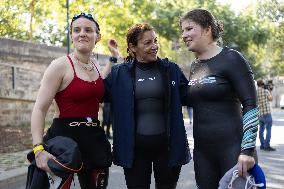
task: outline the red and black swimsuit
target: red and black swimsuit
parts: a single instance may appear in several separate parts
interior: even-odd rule
[[[55,99],[60,111],[59,118],[54,118],[52,125],[45,136],[43,141],[46,141],[56,136],[64,136],[72,138],[78,145],[81,153],[85,168],[90,169],[103,168],[111,165],[111,147],[102,129],[99,125],[98,117],[99,103],[103,97],[104,93],[104,87],[103,80],[100,74],[96,81],[85,81],[79,78],[76,74],[73,62],[68,55],[69,62],[71,63],[74,73],[74,77],[70,84],[66,88],[55,95]],[[98,72],[97,66],[96,68]]]
[[[74,77],[70,84],[63,90],[59,92],[55,95],[55,100],[59,108],[60,113],[59,118],[81,118],[88,117],[97,118],[99,109],[99,103],[103,97],[104,93],[104,89],[103,80],[96,66],[95,67],[99,75],[98,79],[95,81],[86,81],[79,78],[76,73],[73,62],[69,56],[67,56],[72,66],[74,74]]]

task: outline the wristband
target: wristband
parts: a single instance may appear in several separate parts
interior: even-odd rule
[[[38,145],[43,145],[45,143],[39,142],[41,143],[37,143],[33,145],[33,147],[40,146]]]
[[[42,144],[38,145],[33,148],[34,155],[37,151],[41,151],[45,149],[44,148]]]
[[[115,64],[115,62],[116,64],[118,59],[115,57],[110,57],[109,60],[110,62]]]

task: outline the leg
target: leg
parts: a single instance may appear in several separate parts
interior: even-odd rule
[[[156,189],[175,189],[178,181],[181,169],[181,166],[171,167],[168,166],[168,154],[166,146],[165,147],[157,156],[154,161],[153,166],[154,174],[156,185]]]
[[[105,169],[87,170],[83,170],[82,172],[78,173],[78,177],[81,188],[82,189],[106,189],[106,188],[108,184],[109,169],[107,168]]]
[[[270,145],[271,133],[272,123],[272,119],[271,114],[267,114],[266,119],[266,124],[265,126],[267,131],[266,132],[265,148],[264,150],[269,151],[275,151],[276,149],[271,147]]]
[[[193,108],[191,107],[189,111],[190,123],[193,123]]]
[[[271,132],[272,122],[272,118],[271,114],[268,114],[265,119],[266,136],[265,143],[265,147],[270,147]]]
[[[109,122],[108,118],[109,120],[109,104],[108,103],[104,103],[103,109],[102,124],[103,129],[105,130],[105,125],[107,128],[107,126]]]
[[[81,171],[81,172],[76,175],[78,175],[78,179],[81,187],[82,189],[86,189],[91,187],[91,171],[89,170],[85,170]]]
[[[196,182],[198,189],[217,189],[220,178],[219,177],[219,173],[217,164],[209,155],[209,154],[203,152],[198,149],[199,148],[194,147],[194,154],[193,156],[194,160],[194,164],[195,176]]]
[[[259,119],[259,136],[260,142],[261,144],[260,149],[264,149],[264,142],[265,144],[264,136],[263,136],[265,128],[264,124],[265,122],[264,123],[264,118],[261,116]]]
[[[190,123],[190,125],[193,121],[193,111],[192,107],[187,106],[187,110]]]
[[[135,157],[135,159],[132,168],[124,168],[124,172],[126,183],[128,189],[150,189],[151,178],[152,168],[152,163],[151,161],[146,159],[145,157],[140,154],[136,154]]]
[[[237,164],[241,149],[241,145],[240,142],[235,142],[235,143],[223,145],[220,145],[220,148],[216,151],[218,158],[218,164],[220,168],[220,179],[223,177],[226,172]]]

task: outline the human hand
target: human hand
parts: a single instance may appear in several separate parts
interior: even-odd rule
[[[239,154],[238,163],[238,172],[239,176],[245,177],[247,175],[247,171],[253,167],[255,163],[255,161],[253,157],[243,154],[241,154],[240,156]]]
[[[40,151],[37,151],[35,154],[35,158],[37,167],[43,170],[52,174],[52,171],[50,169],[47,164],[48,160],[51,159],[56,158],[53,155],[44,150]]]
[[[113,57],[114,57],[118,58],[119,56],[118,45],[116,41],[117,40],[111,39],[108,41],[108,47]]]

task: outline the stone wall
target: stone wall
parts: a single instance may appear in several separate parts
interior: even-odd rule
[[[9,125],[14,126],[25,125],[29,125],[31,113],[43,73],[46,68],[53,59],[66,54],[66,49],[64,48],[54,47],[45,45],[2,38],[0,38],[0,126],[4,126]],[[275,89],[273,92],[274,97],[273,103],[273,107],[279,107],[279,99],[281,94],[284,94],[284,77],[279,77],[275,82]],[[108,60],[108,56],[95,54],[95,57],[101,65],[101,68]],[[45,122],[49,123],[52,119],[54,108],[52,105],[49,111]],[[189,73],[189,67],[186,65],[180,65],[185,73]]]
[[[44,71],[51,61],[56,58],[66,54],[66,49],[62,48],[33,43],[14,40],[4,38],[0,38],[0,126],[6,126],[8,125],[12,126],[29,125],[31,113],[36,97],[37,92],[39,88],[41,79]],[[54,107],[51,105],[45,122],[50,123],[54,112]],[[103,66],[108,59],[108,56],[102,55],[95,55],[95,56]]]
[[[43,73],[50,62],[55,58],[65,54],[65,49],[26,42],[2,38],[0,38],[0,126],[5,126],[7,125],[12,126],[29,125],[31,113]],[[50,122],[54,110],[53,105],[49,111],[47,118],[47,122]]]

